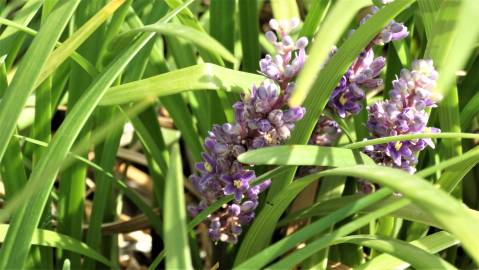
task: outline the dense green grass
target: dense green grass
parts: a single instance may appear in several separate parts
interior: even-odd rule
[[[0,0],[0,170],[3,189],[0,216],[0,269],[86,269],[126,267],[120,257],[125,254],[149,269],[198,269],[218,266],[222,269],[301,268],[327,269],[336,264],[362,269],[473,269],[479,267],[479,149],[477,145],[479,124],[479,23],[479,0],[396,0],[383,8],[364,24],[357,26],[365,8],[381,1],[373,0],[55,0]],[[296,88],[287,104],[306,107],[306,115],[296,126],[286,145],[248,151],[237,158],[244,164],[252,164],[257,176],[254,185],[272,178],[272,185],[262,198],[253,223],[244,228],[237,244],[213,243],[207,239],[207,229],[201,222],[234,198],[230,195],[222,197],[195,217],[187,216],[186,205],[199,200],[187,176],[194,173],[195,163],[202,159],[203,142],[213,125],[234,121],[232,105],[266,77],[257,72],[259,59],[274,49],[263,36],[269,18],[289,19],[300,16],[302,23],[293,36],[307,36],[309,41],[307,62],[296,80]],[[414,134],[365,140],[369,135],[365,126],[366,110],[351,118],[337,120],[344,134],[334,147],[306,145],[336,86],[353,61],[392,19],[406,23],[410,33],[406,39],[388,44],[376,51],[387,58],[386,71],[381,74],[386,86],[383,92],[368,94],[367,105],[386,97],[392,81],[402,68],[419,58],[432,59],[439,73],[436,91],[445,98],[432,110],[428,125],[440,128],[442,132]],[[430,137],[437,146],[420,154],[416,173],[412,175],[398,169],[379,166],[361,151],[365,146]],[[139,230],[151,236],[154,247],[140,255],[129,252],[119,244],[128,233]],[[370,194],[358,193],[357,180],[368,180],[381,188]],[[323,170],[307,175],[298,175],[298,166],[322,166]],[[140,175],[147,175],[147,187],[138,187]],[[338,49],[334,55],[329,55],[334,44]],[[123,129],[127,124],[133,128],[129,133]],[[126,216],[139,223],[122,220]],[[127,135],[134,137],[125,143]]]

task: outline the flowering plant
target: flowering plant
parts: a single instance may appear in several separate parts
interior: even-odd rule
[[[0,0],[0,219],[1,223],[0,269],[428,269],[475,269],[479,266],[478,147],[479,108],[478,75],[479,0],[159,0],[147,1],[117,0],[68,0],[28,1]]]

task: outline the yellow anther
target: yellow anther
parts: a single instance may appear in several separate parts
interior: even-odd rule
[[[242,181],[240,180],[234,180],[233,182],[234,186],[238,189],[241,188],[242,184]]]
[[[347,100],[344,96],[345,95],[341,95],[339,99],[339,101],[341,105],[346,105],[344,104],[348,101]]]
[[[396,142],[395,147],[396,151],[399,151],[400,150],[402,146],[402,142],[401,141],[397,141],[399,142]]]
[[[212,172],[213,168],[208,162],[205,162],[204,165],[205,168],[208,172]]]

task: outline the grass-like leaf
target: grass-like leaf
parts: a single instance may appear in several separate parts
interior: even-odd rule
[[[65,249],[88,257],[96,260],[114,269],[116,268],[110,261],[84,243],[66,235],[63,235],[49,230],[35,229],[34,233],[32,237],[32,244],[35,245]],[[0,242],[4,243],[3,242],[9,227],[9,225],[4,224],[0,224]]]
[[[99,105],[111,105],[127,103],[134,101],[139,101],[145,99],[153,99],[157,97],[170,95],[186,91],[201,90],[222,90],[241,93],[251,88],[252,83],[257,83],[262,81],[265,77],[258,75],[236,71],[218,66],[213,64],[201,64],[177,70],[145,79],[113,87],[109,89],[101,101]]]
[[[131,39],[131,35],[142,32],[155,32],[164,35],[168,35],[185,39],[191,42],[197,46],[206,50],[213,54],[216,53],[224,59],[232,63],[236,63],[237,61],[234,55],[230,52],[220,43],[209,35],[201,31],[186,26],[175,24],[155,24],[153,25],[149,25],[136,29],[131,30],[123,34],[120,38]]]
[[[333,244],[342,244],[349,243],[368,247],[381,252],[389,254],[408,263],[412,266],[418,269],[457,269],[445,260],[409,243],[389,237],[366,235],[352,235],[340,239],[333,242]]]
[[[452,246],[459,244],[459,241],[450,234],[446,232],[442,231],[427,236],[418,240],[410,242],[411,244],[419,247],[431,253],[436,253],[445,249]],[[401,260],[391,255],[387,254],[381,254],[365,264],[358,268],[362,270],[372,270],[376,269],[393,270],[405,269],[410,266],[408,263]]]
[[[179,147],[178,144],[172,145],[170,163],[169,161],[170,166],[166,179],[165,196],[164,207],[165,205],[164,224],[164,235],[165,247],[167,251],[166,258],[166,267],[173,269],[192,269],[190,251],[187,234],[186,223],[186,211],[184,203],[183,176]]]
[[[328,147],[305,145],[287,145],[281,146],[271,147],[249,151],[240,155],[237,159],[243,163],[259,165],[294,165],[317,166],[324,166],[339,167],[352,166],[359,163],[370,164],[376,164],[368,156],[360,152],[342,148]]]

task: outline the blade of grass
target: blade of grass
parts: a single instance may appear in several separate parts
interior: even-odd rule
[[[321,166],[342,167],[355,165],[361,162],[368,164],[376,164],[368,156],[360,152],[341,148],[306,145],[287,145],[283,146],[276,146],[264,148],[246,152],[237,157],[239,162],[255,165],[293,165],[316,166]]]
[[[258,64],[260,57],[260,50],[258,35],[259,37],[259,18],[258,5],[257,0],[243,0],[238,2],[239,16],[239,21],[241,40],[241,45],[243,58],[242,65],[242,70],[247,72],[256,73],[258,68]]]
[[[479,2],[474,0],[465,0],[463,1],[444,1],[438,14],[435,22],[436,28],[433,29],[434,36],[431,42],[435,45],[429,47],[426,52],[426,55],[433,55],[441,56],[441,60],[435,64],[440,67],[439,72],[442,75],[438,78],[437,87],[437,91],[445,96],[450,91],[456,76],[456,71],[460,70],[465,64],[475,46],[476,41],[479,34],[479,25],[475,23],[476,15],[479,11]]]
[[[412,244],[431,253],[436,253],[445,249],[452,246],[459,244],[459,242],[453,236],[446,232],[442,231],[441,232],[435,233],[418,240],[410,242]],[[373,259],[365,264],[360,266],[358,269],[364,270],[369,269],[382,269],[386,270],[393,269],[399,270],[408,268],[409,264],[395,257],[388,254],[382,254],[377,257]]]
[[[441,133],[430,133],[412,134],[393,136],[366,140],[349,144],[342,147],[349,149],[357,149],[362,148],[366,146],[386,143],[390,142],[410,140],[412,139],[429,138],[454,139],[459,138],[476,140],[479,139],[479,135],[472,133],[450,132],[445,132]]]
[[[479,91],[475,91],[478,92],[470,99],[466,105],[462,110],[460,116],[460,122],[462,130],[466,130],[470,127],[473,120],[478,114],[479,112]]]
[[[7,203],[26,183],[27,177],[23,161],[23,156],[19,142],[16,138],[12,137],[6,150],[5,154],[5,158],[1,165],[0,171],[5,189],[5,194]],[[3,97],[5,89],[8,87],[6,67],[5,64],[5,57],[0,57],[0,97]]]
[[[166,177],[165,196],[164,207],[165,205],[164,222],[164,230],[165,250],[169,250],[166,256],[166,267],[173,269],[192,269],[190,250],[188,242],[186,224],[186,211],[184,203],[183,178],[182,166],[180,157],[179,146],[174,144],[171,150],[170,168]]]
[[[284,19],[288,20],[292,18],[299,18],[299,11],[298,6],[296,2],[296,0],[272,0],[270,1],[273,12],[274,18],[279,19]]]
[[[119,43],[123,39],[127,40],[131,39],[132,35],[142,32],[155,32],[164,35],[168,35],[185,39],[191,42],[195,45],[211,53],[216,53],[224,59],[234,64],[237,61],[234,55],[226,49],[223,45],[207,34],[201,31],[196,30],[192,28],[177,24],[155,24],[153,25],[149,25],[128,31],[119,36]]]
[[[238,93],[250,88],[252,82],[261,82],[265,77],[232,70],[211,64],[200,64],[194,66],[169,72],[145,79],[113,87],[109,89],[101,101],[100,105],[110,105],[121,104],[144,99],[152,99],[157,97],[175,94],[187,90],[224,90]]]
[[[34,233],[32,237],[32,245],[38,245],[47,247],[60,248],[65,249],[96,260],[114,269],[113,264],[100,254],[92,249],[86,244],[68,236],[57,233],[53,231],[40,229],[35,229]],[[9,226],[5,224],[0,224],[0,242],[3,242],[7,233]]]
[[[35,96],[35,111],[34,120],[31,132],[33,138],[49,142],[51,135],[52,105],[52,78],[48,77],[43,83],[39,84]],[[30,256],[33,260],[33,267],[38,268],[49,269],[53,268],[53,254],[52,249],[41,247],[34,247],[31,251]],[[43,215],[40,221],[40,228],[51,229],[50,223],[51,215],[51,203],[47,202]],[[41,18],[41,24],[42,26],[51,11],[58,2],[55,0],[48,0],[43,3]],[[43,152],[43,148],[37,147],[33,149],[32,158],[32,167],[35,167]]]
[[[433,30],[434,28],[436,17],[441,6],[442,2],[441,0],[418,0],[418,4],[421,18],[422,18],[425,28],[426,36],[430,39],[432,39],[434,34]]]
[[[319,0],[313,2],[311,8],[310,8],[302,26],[300,32],[299,36],[307,36],[308,40],[312,40],[312,38],[318,29],[319,26],[326,15],[331,5],[331,0]]]
[[[121,6],[126,0],[112,0],[100,10],[85,23],[73,34],[55,50],[51,54],[46,61],[45,65],[42,70],[35,85],[39,85],[48,77],[78,48]]]
[[[85,183],[87,175],[87,166],[79,162],[73,162],[69,167],[65,169],[61,176],[59,191],[59,231],[70,236],[80,240],[84,237],[82,228],[84,215]],[[60,64],[67,57],[68,51],[78,48],[79,53],[94,64],[99,55],[98,44],[102,44],[105,27],[102,22],[108,18],[110,13],[102,19],[99,15],[100,20],[95,20],[95,16],[99,11],[102,15],[102,8],[105,4],[106,0],[92,2],[81,2],[78,10],[75,15],[75,20],[71,26],[73,29],[77,29],[71,37],[67,41],[64,45],[67,50],[56,50],[59,52],[52,62],[55,69],[56,58]],[[69,77],[67,110],[66,115],[70,114],[78,101],[93,80],[88,73],[84,72],[82,68],[72,62],[71,64]],[[68,258],[73,268],[81,268],[81,258],[76,254],[67,251],[62,257],[62,260]],[[89,140],[91,135],[92,121],[88,121],[82,128],[78,136],[84,140]],[[113,10],[120,6],[117,4]],[[56,55],[54,50],[52,56]],[[123,4],[123,0],[118,1]],[[89,23],[93,22],[89,28]]]
[[[112,237],[102,237],[101,232],[101,224],[104,222],[113,222],[111,211],[114,209],[116,192],[113,191],[113,183],[109,180],[109,175],[97,170],[95,173],[95,191],[92,204],[92,210],[90,216],[90,221],[88,230],[86,234],[86,243],[94,249],[99,251],[110,248],[106,245],[111,241]],[[98,162],[99,166],[110,173],[112,173],[116,160],[116,154],[119,146],[122,133],[122,128],[111,130],[103,143],[95,147],[95,157]],[[111,42],[113,35],[117,34],[118,29],[123,22],[132,0],[127,0],[112,17],[111,23],[105,31],[103,38],[104,46],[101,47],[96,60],[97,65],[103,64],[107,45]],[[118,109],[113,107],[106,107],[98,109],[95,119],[95,124],[98,126],[106,125],[109,121],[113,121],[120,113]],[[95,268],[95,264],[94,260],[84,259],[82,267],[86,269],[91,269]],[[96,135],[92,130],[92,138]]]
[[[351,235],[335,241],[332,244],[340,244],[349,243],[368,247],[391,255],[397,258],[405,261],[409,263],[414,267],[418,269],[457,269],[445,260],[407,242],[395,239],[396,238],[382,236],[364,235]]]
[[[230,52],[234,52],[234,47],[235,37],[234,38],[235,31],[232,29],[235,29],[235,13],[236,5],[235,0],[212,0],[210,4],[210,32],[211,36],[217,40]]]

